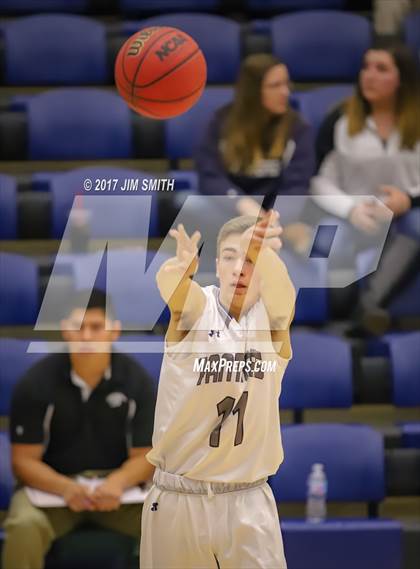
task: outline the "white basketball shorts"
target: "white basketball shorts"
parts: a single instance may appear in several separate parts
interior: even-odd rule
[[[287,569],[276,504],[270,486],[263,480],[250,484],[207,483],[155,470],[154,484],[143,505],[140,556],[140,569]]]

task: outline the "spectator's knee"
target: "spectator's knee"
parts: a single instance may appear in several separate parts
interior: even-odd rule
[[[50,541],[49,540],[53,539],[53,532],[48,520],[44,514],[36,510],[32,510],[34,511],[18,513],[7,518],[5,522],[4,527],[8,539],[12,536],[16,539],[22,539],[22,543],[38,535],[44,540]]]

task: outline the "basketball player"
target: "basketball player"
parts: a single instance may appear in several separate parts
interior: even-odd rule
[[[271,211],[260,218],[242,217],[231,219],[221,229],[218,237],[216,266],[220,286],[201,287],[192,278],[198,266],[197,245],[201,236],[197,231],[190,238],[182,225],[170,232],[177,242],[177,255],[163,264],[157,275],[158,287],[171,312],[160,379],[153,438],[153,448],[146,457],[156,468],[153,487],[143,507],[140,565],[142,569],[183,569],[236,568],[286,569],[276,503],[266,479],[277,470],[283,459],[279,422],[279,399],[282,377],[291,355],[289,327],[294,312],[295,292],[286,268],[276,252],[281,246],[280,235],[282,230],[277,221],[278,214]]]

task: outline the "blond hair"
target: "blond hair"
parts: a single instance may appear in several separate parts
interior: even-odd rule
[[[221,243],[229,236],[233,234],[241,234],[248,229],[257,223],[258,218],[254,216],[238,216],[228,221],[223,225],[219,231],[217,238],[217,256],[219,256]]]

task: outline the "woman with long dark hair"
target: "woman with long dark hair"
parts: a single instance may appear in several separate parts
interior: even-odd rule
[[[311,129],[289,104],[290,90],[289,74],[286,66],[277,58],[270,54],[255,54],[247,57],[242,64],[232,103],[220,109],[215,115],[195,156],[195,162],[199,177],[199,192],[211,196],[233,195],[242,197],[237,202],[238,213],[255,216],[260,210],[261,199],[264,209],[271,209],[277,196],[289,196],[306,195],[315,166],[314,142]],[[291,206],[282,211],[282,224],[298,218],[298,212]]]

